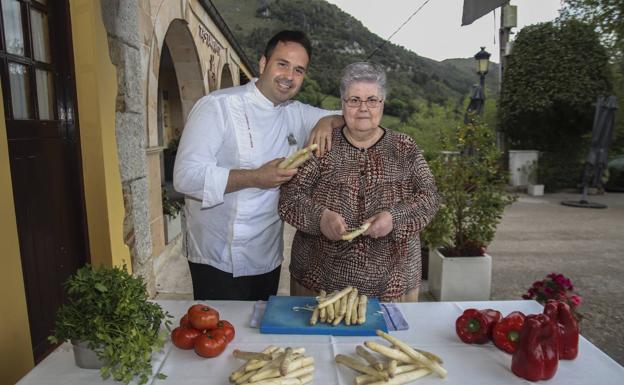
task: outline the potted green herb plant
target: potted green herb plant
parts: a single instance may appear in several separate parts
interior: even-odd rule
[[[443,151],[431,160],[430,166],[435,177],[442,203],[438,212],[432,221],[424,231],[423,238],[430,248],[429,265],[429,289],[438,300],[488,300],[490,295],[491,275],[491,257],[485,252],[488,244],[493,240],[497,226],[507,205],[511,204],[515,198],[507,194],[505,190],[507,175],[501,170],[499,162],[501,154],[495,143],[494,133],[476,119],[462,125],[455,131],[442,137]]]
[[[93,368],[100,366],[101,377],[105,379],[111,377],[126,384],[136,378],[139,384],[145,384],[152,374],[151,355],[163,347],[171,324],[170,317],[157,303],[149,302],[143,277],[130,275],[125,267],[105,267],[95,268],[88,265],[78,270],[66,283],[67,301],[58,311],[53,335],[49,337],[50,342],[73,341],[77,366]],[[82,355],[88,349],[95,353],[95,357],[86,357]],[[92,358],[97,358],[98,362],[93,362]],[[165,377],[159,373],[158,378]]]

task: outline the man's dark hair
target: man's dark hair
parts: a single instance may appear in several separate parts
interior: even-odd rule
[[[307,53],[309,61],[311,60],[312,54],[312,48],[311,43],[305,33],[301,31],[287,30],[282,30],[272,37],[268,42],[265,48],[264,53],[264,57],[268,60],[272,54],[275,48],[280,41],[284,43],[289,42],[294,42],[299,44],[303,46]]]

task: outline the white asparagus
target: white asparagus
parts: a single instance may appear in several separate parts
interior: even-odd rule
[[[370,222],[369,224],[368,222],[363,224],[358,228],[348,233],[341,236],[341,239],[346,241],[350,241],[357,237],[363,233],[370,227]]]
[[[366,341],[364,343],[366,347],[376,352],[381,354],[390,359],[393,359],[404,363],[411,364],[415,362],[412,358],[405,353],[401,351],[378,343],[373,341]]]
[[[327,306],[322,308],[327,310],[327,317],[326,322],[329,323],[333,322],[333,320],[335,316],[334,305],[332,304],[331,306]]]
[[[248,363],[245,367],[245,371],[248,371],[260,369],[272,362],[284,352],[284,348],[277,348],[271,353],[272,359],[271,361],[265,361],[253,360]]]
[[[238,349],[235,349],[232,353],[234,357],[247,360],[252,360],[269,361],[272,359],[271,355],[265,353],[259,352],[252,352],[242,351]]]
[[[352,310],[350,324],[353,325],[357,325],[358,323],[358,317],[359,299],[359,295],[356,295],[354,299],[354,303],[352,307]]]
[[[314,366],[314,358],[309,356],[302,357],[298,357],[287,366],[286,375],[282,373],[281,368],[275,367],[267,368],[263,370],[258,371],[255,375],[249,378],[250,382],[254,382],[272,379],[288,377],[293,377],[288,375],[288,373],[291,373],[300,369],[303,367]]]
[[[363,347],[363,346],[360,345],[356,346],[356,354],[357,354],[365,360],[375,369],[380,371],[384,369],[384,367],[381,361],[380,361],[376,358],[367,350]]]
[[[319,308],[322,308],[339,300],[344,296],[346,295],[353,289],[352,286],[347,286],[347,287],[327,298],[322,301],[320,301],[320,297],[317,297],[318,305]]]
[[[361,374],[355,377],[355,385],[366,385],[378,381],[377,377],[367,374]],[[397,375],[403,373],[423,368],[419,365],[415,364],[411,364],[407,365],[398,365],[395,374]]]
[[[346,315],[347,304],[348,300],[348,296],[343,296],[340,301],[340,310],[339,315],[343,317]]]
[[[428,369],[419,369],[412,371],[402,373],[387,381],[379,381],[368,384],[370,385],[403,385],[412,382],[425,376],[432,372]]]
[[[435,361],[433,361],[422,354],[416,351],[408,345],[402,341],[397,338],[390,335],[380,330],[376,330],[377,335],[385,339],[391,343],[398,347],[405,353],[416,361],[421,362],[428,368],[432,370],[442,378],[446,377],[447,371],[440,364]]]
[[[324,308],[320,308],[319,313],[319,321],[322,323],[326,322],[327,318],[327,307],[322,307]],[[319,297],[321,300],[325,298],[326,297],[326,293],[324,290],[320,290],[319,295]]]
[[[236,380],[244,375],[246,371],[246,366],[253,363],[259,362],[261,361],[255,360],[250,360],[252,361],[248,361],[244,364],[238,369],[230,375],[229,380],[231,382],[235,382]],[[270,345],[261,352],[264,354],[269,354],[269,355],[279,347],[272,345]]]
[[[339,300],[333,304],[334,310],[334,321],[339,315],[340,311],[340,307],[341,301]]]
[[[359,361],[351,357],[339,354],[334,357],[336,362],[348,367],[361,373],[369,374],[376,377],[381,380],[384,381],[388,379],[388,374],[384,372],[378,371],[371,367],[363,364]]]
[[[289,365],[290,365],[293,360],[293,350],[291,347],[287,347],[285,351],[284,358],[283,358],[279,368],[280,368],[280,372],[282,376],[285,376],[288,372]]]
[[[357,288],[353,288],[351,292],[349,294],[347,300],[345,317],[344,318],[345,325],[350,326],[351,324],[352,314],[354,306],[354,304],[358,295],[358,290]]]
[[[320,311],[318,307],[315,307],[312,313],[309,321],[310,325],[316,325],[317,322],[319,318],[319,311]]]
[[[301,381],[297,378],[290,378],[278,377],[280,378],[276,378],[266,379],[258,381],[246,383],[245,385],[300,385]]]
[[[332,326],[338,326],[342,321],[344,317],[344,315],[336,315],[332,323]]]
[[[309,364],[311,365],[308,365],[292,371],[285,375],[286,378],[298,378],[303,376],[307,374],[313,373],[315,369],[315,365],[313,364]]]
[[[438,356],[433,353],[420,349],[417,349],[415,348],[413,349],[420,353],[432,360],[438,362],[439,364],[443,364],[443,362],[442,358]]]
[[[295,152],[286,158],[286,159],[279,163],[278,168],[284,169],[289,168],[296,168],[297,166],[292,165],[301,158],[312,154],[310,153],[318,148],[318,144],[313,144],[303,148]],[[306,160],[310,158],[308,157]]]
[[[246,372],[246,373],[235,381],[236,384],[238,385],[242,384],[247,383],[249,379],[259,371],[260,370],[254,370],[252,371]]]
[[[312,152],[308,152],[298,157],[290,163],[287,167],[288,169],[292,169],[297,168],[307,161],[312,157]]]
[[[299,378],[300,380],[300,384],[303,385],[307,384],[313,381],[313,374],[308,374]]]
[[[250,377],[250,382],[256,382],[260,380],[271,378],[278,377],[280,376],[280,372],[279,368],[285,356],[285,353],[280,353],[277,357],[261,368],[259,369],[257,373]]]
[[[301,356],[303,357],[298,357],[290,363],[290,364],[287,371],[289,373],[298,370],[298,369],[312,365],[314,365],[314,358],[311,356]]]
[[[358,324],[364,324],[366,320],[367,302],[367,296],[363,294],[359,296],[358,313],[358,321],[357,319]]]
[[[397,360],[393,360],[390,360],[388,364],[387,372],[390,378],[394,378],[396,373],[397,367]]]

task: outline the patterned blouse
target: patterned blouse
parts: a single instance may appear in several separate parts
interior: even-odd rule
[[[282,187],[279,204],[279,213],[282,219],[291,224],[297,229],[292,246],[290,269],[291,276],[308,289],[318,291],[322,289],[329,292],[342,289],[349,285],[356,287],[363,294],[386,301],[392,300],[419,286],[421,282],[421,262],[419,232],[427,225],[438,209],[439,199],[434,179],[426,162],[414,141],[407,135],[384,129],[385,133],[375,144],[367,149],[359,149],[348,142],[341,130],[334,130],[331,151],[321,158],[314,157],[303,165],[293,179]],[[351,241],[330,241],[320,231],[321,212],[326,208],[343,215],[349,230],[355,229],[373,215],[385,210],[392,215],[393,229],[387,236],[375,239],[367,236],[360,236]]]

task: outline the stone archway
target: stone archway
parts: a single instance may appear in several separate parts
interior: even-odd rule
[[[167,244],[173,241],[180,232],[180,216],[164,216],[163,201],[167,209],[173,207],[166,203],[178,199],[172,185],[172,169],[176,148],[176,140],[181,134],[187,116],[196,101],[205,94],[205,81],[196,42],[189,28],[189,24],[185,19],[179,18],[167,19],[174,15],[167,13],[161,17],[157,17],[151,47],[147,91],[147,115],[148,138],[147,161],[149,188],[149,197],[150,227],[152,246],[152,257],[160,257],[168,249]]]
[[[228,64],[225,64],[222,70],[221,74],[220,83],[220,89],[228,88],[233,86],[234,82],[233,77]]]
[[[165,36],[164,44],[169,50],[173,64],[179,88],[180,99],[182,107],[182,116],[186,117],[194,104],[199,98],[205,94],[204,82],[200,60],[194,40],[186,22],[177,18],[171,22]]]

